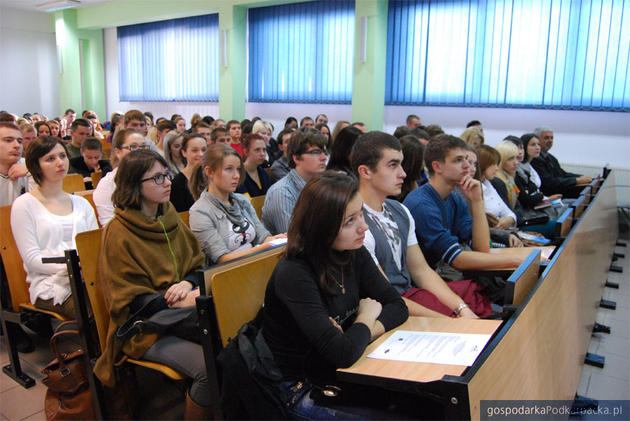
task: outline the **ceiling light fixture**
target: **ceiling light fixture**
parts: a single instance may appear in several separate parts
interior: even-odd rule
[[[38,10],[46,12],[52,12],[76,7],[81,5],[81,1],[77,0],[56,0],[37,5],[36,7]]]

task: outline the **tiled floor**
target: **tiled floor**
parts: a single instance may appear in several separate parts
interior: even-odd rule
[[[597,316],[597,321],[611,327],[611,334],[594,334],[589,347],[590,352],[600,354],[606,358],[605,367],[601,369],[585,365],[577,393],[588,398],[607,400],[630,400],[630,240],[627,248],[617,247],[617,251],[626,255],[614,263],[624,268],[622,274],[610,272],[609,281],[619,283],[620,289],[605,288],[604,298],[617,302],[617,310],[600,309]],[[0,421],[33,421],[46,420],[43,410],[46,388],[38,381],[42,378],[40,371],[52,358],[52,354],[48,347],[46,340],[32,336],[36,340],[37,348],[35,352],[28,354],[20,354],[23,370],[37,380],[37,384],[29,389],[24,389],[7,376],[0,372]],[[140,401],[145,401],[144,397],[150,396],[150,405],[146,405],[141,413],[143,419],[181,419],[182,409],[180,404],[183,392],[176,386],[165,382],[160,375],[141,371],[137,376],[140,386]],[[3,336],[0,342],[0,361],[4,367],[9,361]],[[154,392],[146,390],[145,385],[149,385],[159,391],[160,395],[157,399]]]

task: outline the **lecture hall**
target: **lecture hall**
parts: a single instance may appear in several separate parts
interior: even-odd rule
[[[628,419],[630,415],[630,250],[630,3],[626,0],[65,0],[0,0],[0,331],[0,420],[157,419]]]

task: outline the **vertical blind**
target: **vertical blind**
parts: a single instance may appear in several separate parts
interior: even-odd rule
[[[121,101],[218,101],[219,81],[218,42],[218,14],[207,15],[142,24],[118,27],[117,32],[118,40],[119,92]]]
[[[334,0],[301,3],[248,9],[249,27],[249,75],[248,80],[249,102],[280,102],[351,103],[354,47],[355,10],[354,1]]]
[[[407,1],[389,0],[386,93],[386,104],[429,104],[489,106],[508,106],[594,110],[630,111],[630,0],[423,0]]]

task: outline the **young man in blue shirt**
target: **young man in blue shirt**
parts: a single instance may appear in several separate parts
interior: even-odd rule
[[[404,298],[409,309],[410,315],[438,317],[443,314],[471,318],[478,318],[466,302],[444,282],[425,260],[416,238],[414,221],[408,209],[402,204],[387,197],[399,195],[406,175],[401,165],[403,158],[401,143],[394,136],[381,132],[371,132],[359,137],[353,147],[350,158],[353,171],[358,176],[360,184],[359,192],[363,201],[363,215],[369,227],[365,235],[364,245],[391,283]],[[478,285],[467,282],[465,289],[478,290]]]
[[[430,181],[412,192],[405,198],[404,203],[410,211],[415,221],[417,236],[429,264],[434,268],[445,265],[450,266],[458,271],[491,269],[518,266],[523,258],[512,254],[488,254],[490,246],[489,229],[485,212],[480,182],[467,175],[469,164],[465,158],[467,151],[465,142],[454,136],[443,134],[435,137],[430,141],[425,151],[425,163],[430,175]],[[470,203],[470,207],[461,197],[452,192],[458,185]],[[468,250],[460,244],[469,244],[472,250]]]

